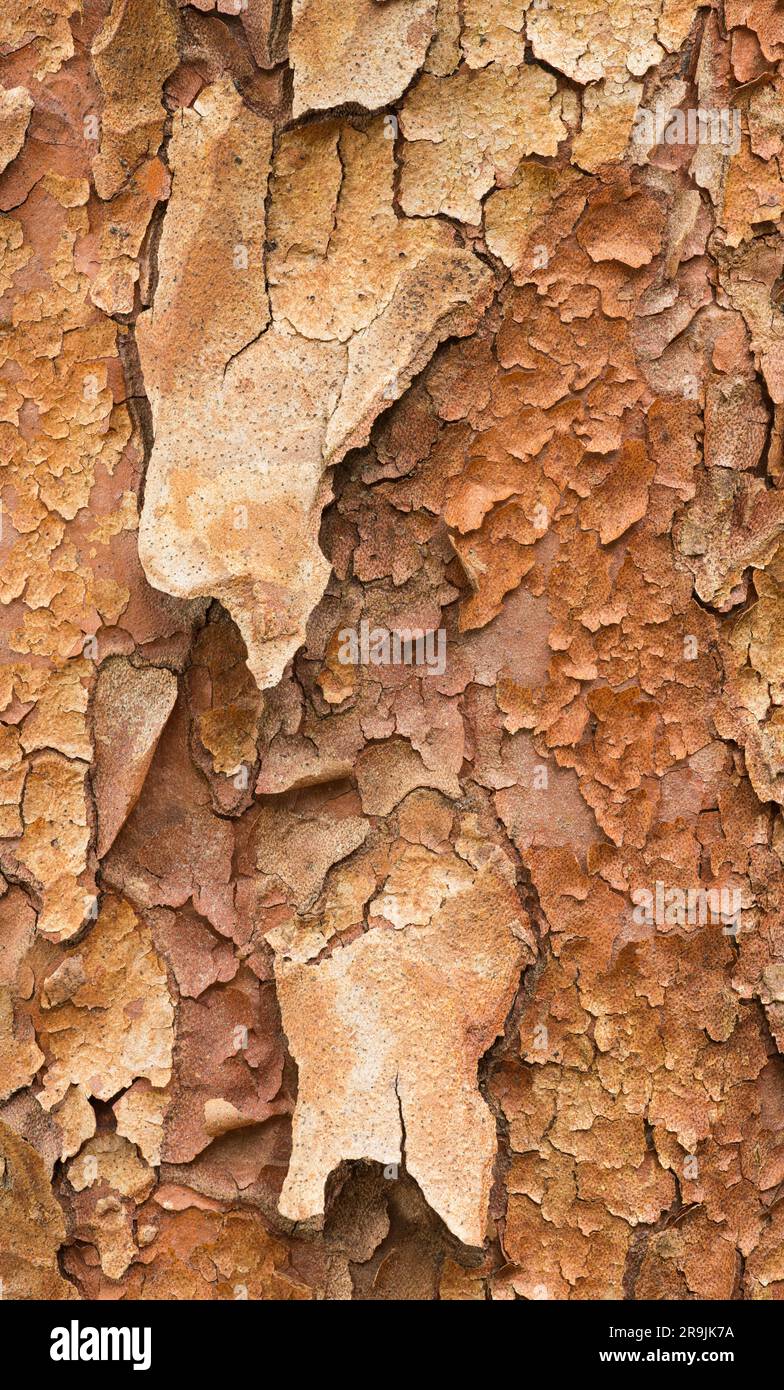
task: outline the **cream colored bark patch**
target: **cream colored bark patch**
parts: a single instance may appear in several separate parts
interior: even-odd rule
[[[369,109],[377,109],[398,99],[424,61],[435,29],[437,0],[342,0],[336,5],[333,0],[293,0],[289,54],[294,73],[294,116],[309,110],[323,110],[353,102]]]
[[[581,176],[573,169],[558,170],[532,161],[521,161],[511,186],[496,191],[486,200],[484,214],[486,238],[489,249],[514,272],[524,269],[529,272],[549,258],[553,245],[552,238],[570,232],[584,206],[587,193],[583,191]]]
[[[14,997],[23,990],[23,974],[25,959],[34,936],[35,915],[18,888],[7,889],[0,901],[0,1037],[0,1100],[4,1100],[22,1087],[31,1083],[44,1059],[29,1029],[25,1036],[18,1027],[15,1017]]]
[[[279,956],[275,966],[284,1028],[300,1072],[291,1162],[280,1200],[281,1214],[298,1221],[323,1213],[325,1180],[342,1160],[374,1160],[385,1165],[404,1162],[428,1201],[459,1239],[476,1246],[483,1241],[496,1144],[495,1122],[476,1084],[479,1059],[500,1032],[519,982],[520,969],[533,957],[527,921],[517,898],[511,863],[496,849],[478,866],[452,853],[439,854],[408,845],[369,912],[373,929],[321,960],[300,964]]]
[[[158,287],[152,310],[138,321],[139,351],[153,413],[155,443],[149,466],[138,546],[150,583],[181,598],[208,594],[223,601],[242,630],[251,671],[260,687],[274,685],[304,636],[305,625],[326,584],[330,569],[317,543],[321,512],[329,493],[325,470],[367,439],[375,416],[402,393],[444,337],[470,332],[492,291],[492,274],[441,223],[399,221],[393,206],[394,154],[380,118],[362,130],[336,123],[284,135],[270,185],[269,300],[264,265],[265,206],[271,147],[271,125],[245,107],[230,81],[209,87],[178,124],[168,151],[175,181],[160,246]]]
[[[25,781],[21,811],[24,830],[14,854],[37,886],[42,904],[37,923],[38,931],[57,940],[71,937],[82,927],[94,903],[94,880],[86,868],[89,833],[85,793],[87,765],[54,752],[43,752],[35,758]]]
[[[698,8],[692,0],[614,0],[609,4],[604,0],[532,0],[527,12],[526,27],[536,57],[547,62],[577,82],[587,83],[625,72],[640,78],[685,39]]]
[[[20,86],[8,89],[0,87],[0,173],[2,173],[9,163],[17,156],[23,145],[33,106],[33,101],[26,89]]]
[[[68,20],[79,8],[79,0],[4,0],[0,21],[0,47],[4,53],[13,53],[20,49],[31,48],[35,57],[35,76],[39,79],[50,73],[57,73],[64,62],[74,55],[74,44]]]
[[[62,1100],[71,1084],[81,1085],[86,1093],[107,1101],[139,1077],[146,1077],[156,1088],[166,1086],[171,1070],[174,1012],[163,964],[154,951],[149,931],[125,901],[108,897],[92,930],[66,959],[74,969],[74,977],[64,990],[49,991],[50,979],[44,981],[41,1000],[45,1020],[40,1031],[48,1063],[43,1079],[41,1103],[48,1109]]]
[[[93,782],[99,825],[97,848],[100,857],[107,851],[137,800],[161,732],[173,708],[177,693],[177,679],[170,671],[158,668],[136,668],[123,658],[118,658],[102,666],[97,681],[93,709],[95,752]]]
[[[519,66],[525,61],[525,14],[531,0],[461,0],[463,23],[461,46],[468,67],[480,68],[498,60],[506,66]]]
[[[561,117],[561,101],[554,76],[534,64],[509,71],[499,61],[475,73],[464,68],[444,80],[425,73],[407,98],[401,113],[401,130],[405,137],[402,160],[401,204],[407,215],[445,214],[476,225],[481,219],[481,199],[499,180],[510,180],[522,156],[534,153],[552,157],[567,132]]]
[[[72,1286],[60,1273],[57,1262],[58,1250],[65,1240],[66,1230],[62,1209],[51,1189],[44,1162],[36,1151],[4,1124],[0,1123],[0,1273],[4,1296],[9,1299],[66,1300],[78,1297]]]
[[[643,89],[639,80],[685,41],[699,8],[692,0],[611,0],[532,0],[527,8],[526,30],[536,57],[580,84],[589,84],[583,99],[582,128],[573,145],[572,160],[589,173],[624,154]]]
[[[104,107],[101,119],[100,148],[93,165],[96,190],[101,198],[111,198],[123,185],[142,160],[156,153],[161,143],[165,113],[161,100],[163,83],[179,64],[176,11],[170,0],[114,0],[110,14],[95,39],[92,50],[93,64],[104,95]]]

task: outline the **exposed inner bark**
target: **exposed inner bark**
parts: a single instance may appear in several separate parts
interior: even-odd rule
[[[0,614],[0,1278],[6,1299],[752,1299],[784,1296],[784,644],[782,212],[784,208],[784,20],[770,0],[548,0],[84,0],[6,0],[0,18]]]

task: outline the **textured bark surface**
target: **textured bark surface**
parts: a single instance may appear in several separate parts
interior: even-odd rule
[[[7,1299],[767,1299],[784,1297],[784,323],[784,17],[771,0],[272,0],[5,0],[0,17],[0,707],[0,1280]]]

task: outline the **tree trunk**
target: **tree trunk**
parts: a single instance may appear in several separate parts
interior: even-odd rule
[[[0,1278],[6,1299],[747,1300],[784,1296],[784,1068],[784,834],[784,529],[782,259],[782,25],[765,1],[497,4],[490,0],[206,0],[179,8],[168,0],[6,0],[0,38],[0,393],[3,644],[0,759]]]

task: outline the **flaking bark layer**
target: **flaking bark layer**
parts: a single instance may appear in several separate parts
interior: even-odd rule
[[[0,31],[0,1273],[5,1299],[767,1299],[784,1297],[784,343],[784,21],[770,0],[292,0],[4,0]]]

